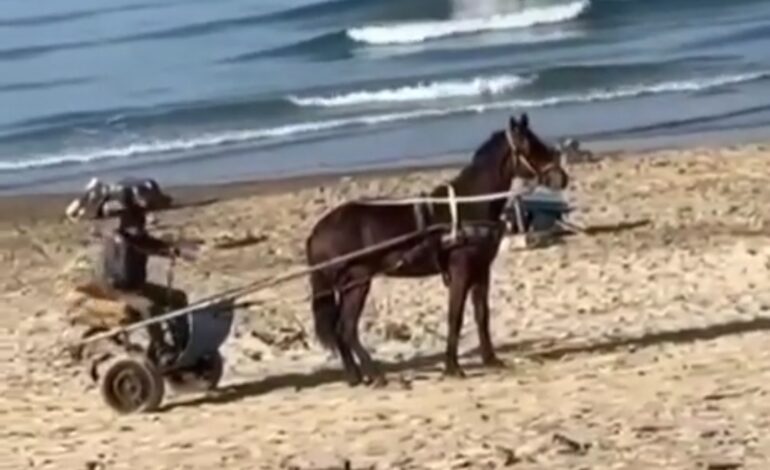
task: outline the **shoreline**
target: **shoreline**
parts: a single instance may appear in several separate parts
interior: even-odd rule
[[[439,171],[457,167],[462,164],[439,164],[426,166],[413,165],[404,167],[320,173],[298,176],[292,176],[219,183],[210,183],[179,185],[164,185],[162,180],[158,182],[163,190],[179,200],[188,203],[216,199],[216,203],[246,197],[282,194],[314,186],[334,183],[347,178],[374,179],[406,175],[419,172]],[[64,209],[69,202],[81,193],[71,191],[69,192],[14,194],[0,195],[0,221],[19,216],[29,219],[45,219],[64,216]]]
[[[442,160],[442,163],[418,163],[415,158],[401,160],[409,163],[402,165],[392,165],[345,169],[296,175],[252,178],[227,182],[194,182],[186,184],[165,184],[161,178],[157,178],[163,190],[170,193],[179,201],[186,204],[212,200],[217,203],[238,198],[282,194],[315,186],[333,184],[347,178],[367,180],[461,168],[470,157],[470,150],[466,156],[456,153],[433,156],[424,160]],[[635,158],[657,153],[684,151],[718,151],[728,149],[740,149],[770,145],[770,139],[764,131],[752,138],[725,139],[718,137],[700,145],[694,144],[698,136],[686,141],[681,139],[672,142],[656,145],[648,139],[644,141],[648,146],[635,145],[632,141],[611,142],[607,141],[593,142],[581,142],[583,149],[592,151],[596,160]],[[11,221],[63,218],[64,207],[80,193],[75,191],[0,193],[0,222]],[[572,166],[583,162],[570,162]]]
[[[421,154],[342,165],[325,165],[304,171],[247,171],[241,180],[235,175],[226,178],[208,177],[203,173],[193,171],[181,181],[178,176],[180,165],[185,165],[184,160],[173,159],[167,164],[161,162],[142,171],[133,166],[134,170],[117,168],[112,169],[84,171],[79,174],[64,175],[57,179],[48,178],[33,182],[23,183],[15,187],[0,189],[0,207],[7,200],[25,201],[29,198],[45,203],[74,197],[93,175],[105,180],[115,180],[126,176],[153,177],[166,189],[188,193],[196,193],[210,191],[216,194],[254,194],[252,186],[258,185],[273,188],[293,188],[331,181],[347,176],[407,174],[415,172],[458,167],[466,163],[476,147],[433,154]],[[583,149],[592,151],[596,156],[635,156],[654,152],[700,148],[716,149],[735,146],[770,144],[770,127],[749,127],[669,135],[661,134],[635,138],[594,138],[577,136]],[[221,155],[227,158],[243,154],[248,155],[249,149],[237,151],[223,149],[210,157]],[[556,144],[555,138],[542,136],[551,146]],[[196,162],[194,158],[189,163],[192,169]],[[7,211],[0,208],[0,217]]]

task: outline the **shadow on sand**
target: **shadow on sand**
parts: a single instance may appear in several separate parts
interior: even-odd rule
[[[770,330],[770,317],[759,317],[749,320],[735,321],[702,327],[681,329],[647,334],[640,336],[624,337],[593,343],[552,348],[546,349],[537,347],[546,344],[554,344],[554,340],[549,339],[518,342],[500,345],[497,349],[500,353],[520,353],[527,358],[537,361],[556,361],[568,356],[584,354],[604,354],[631,347],[646,347],[663,344],[683,344],[698,341],[706,341],[733,335]],[[291,388],[297,390],[315,387],[344,380],[341,370],[324,369],[308,373],[297,373],[278,375],[257,380],[224,387],[214,394],[190,400],[169,404],[163,411],[181,407],[189,407],[204,404],[224,404],[238,401],[248,397],[261,395],[278,389]],[[422,356],[398,363],[390,362],[381,363],[384,370],[391,373],[395,372],[437,370],[443,359],[443,353]],[[478,353],[475,349],[463,354],[464,358]],[[477,369],[479,365],[465,365],[466,370]]]

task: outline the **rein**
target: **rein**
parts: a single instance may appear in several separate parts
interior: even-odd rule
[[[447,197],[438,197],[426,196],[398,199],[358,200],[356,204],[375,206],[382,205],[407,206],[414,205],[418,229],[425,223],[419,215],[418,205],[448,204],[451,218],[450,231],[450,240],[456,241],[460,222],[458,208],[458,204],[467,204],[506,200],[506,208],[514,204],[517,223],[521,224],[522,215],[520,209],[514,202],[517,195],[514,185],[515,181],[514,177],[508,190],[503,192],[488,193],[470,196],[457,196],[452,183],[448,183],[444,185],[447,189]],[[527,170],[539,181],[544,173],[557,166],[558,162],[550,162],[538,170],[515,143],[510,127],[506,126],[505,135],[509,147],[514,173],[519,166],[523,166]]]

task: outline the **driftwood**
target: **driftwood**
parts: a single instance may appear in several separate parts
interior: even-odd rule
[[[262,243],[268,240],[267,235],[254,235],[249,233],[246,236],[238,238],[223,237],[222,239],[215,241],[212,245],[213,248],[222,250],[240,248],[257,244]]]

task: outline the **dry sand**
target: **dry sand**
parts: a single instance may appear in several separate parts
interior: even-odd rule
[[[67,469],[303,469],[342,468],[411,469],[489,468],[542,469],[767,469],[770,458],[770,340],[769,240],[770,150],[757,146],[669,151],[574,166],[571,194],[579,208],[572,220],[607,230],[566,239],[563,244],[536,251],[504,251],[496,261],[491,295],[493,339],[509,367],[495,371],[478,368],[477,339],[471,313],[467,310],[462,346],[468,379],[442,379],[440,368],[444,344],[446,291],[438,278],[419,281],[377,279],[363,320],[365,342],[388,367],[390,383],[386,389],[350,388],[340,381],[338,361],[319,348],[312,337],[304,279],[253,296],[263,302],[241,317],[224,351],[228,362],[222,390],[210,395],[167,396],[167,406],[159,413],[118,417],[102,403],[80,367],[61,351],[63,343],[80,333],[65,324],[63,296],[81,272],[88,249],[88,228],[62,222],[63,200],[49,197],[6,200],[0,203],[0,290],[0,467]],[[164,226],[186,226],[185,235],[212,240],[222,235],[267,237],[265,242],[234,250],[205,250],[197,263],[179,266],[176,282],[196,297],[301,265],[303,241],[315,220],[331,205],[361,195],[413,195],[444,181],[454,169],[365,178],[342,178],[309,187],[251,195],[243,186],[235,198],[204,207],[161,214]],[[648,226],[623,229],[622,223],[651,219]],[[163,277],[161,262],[153,275]]]

